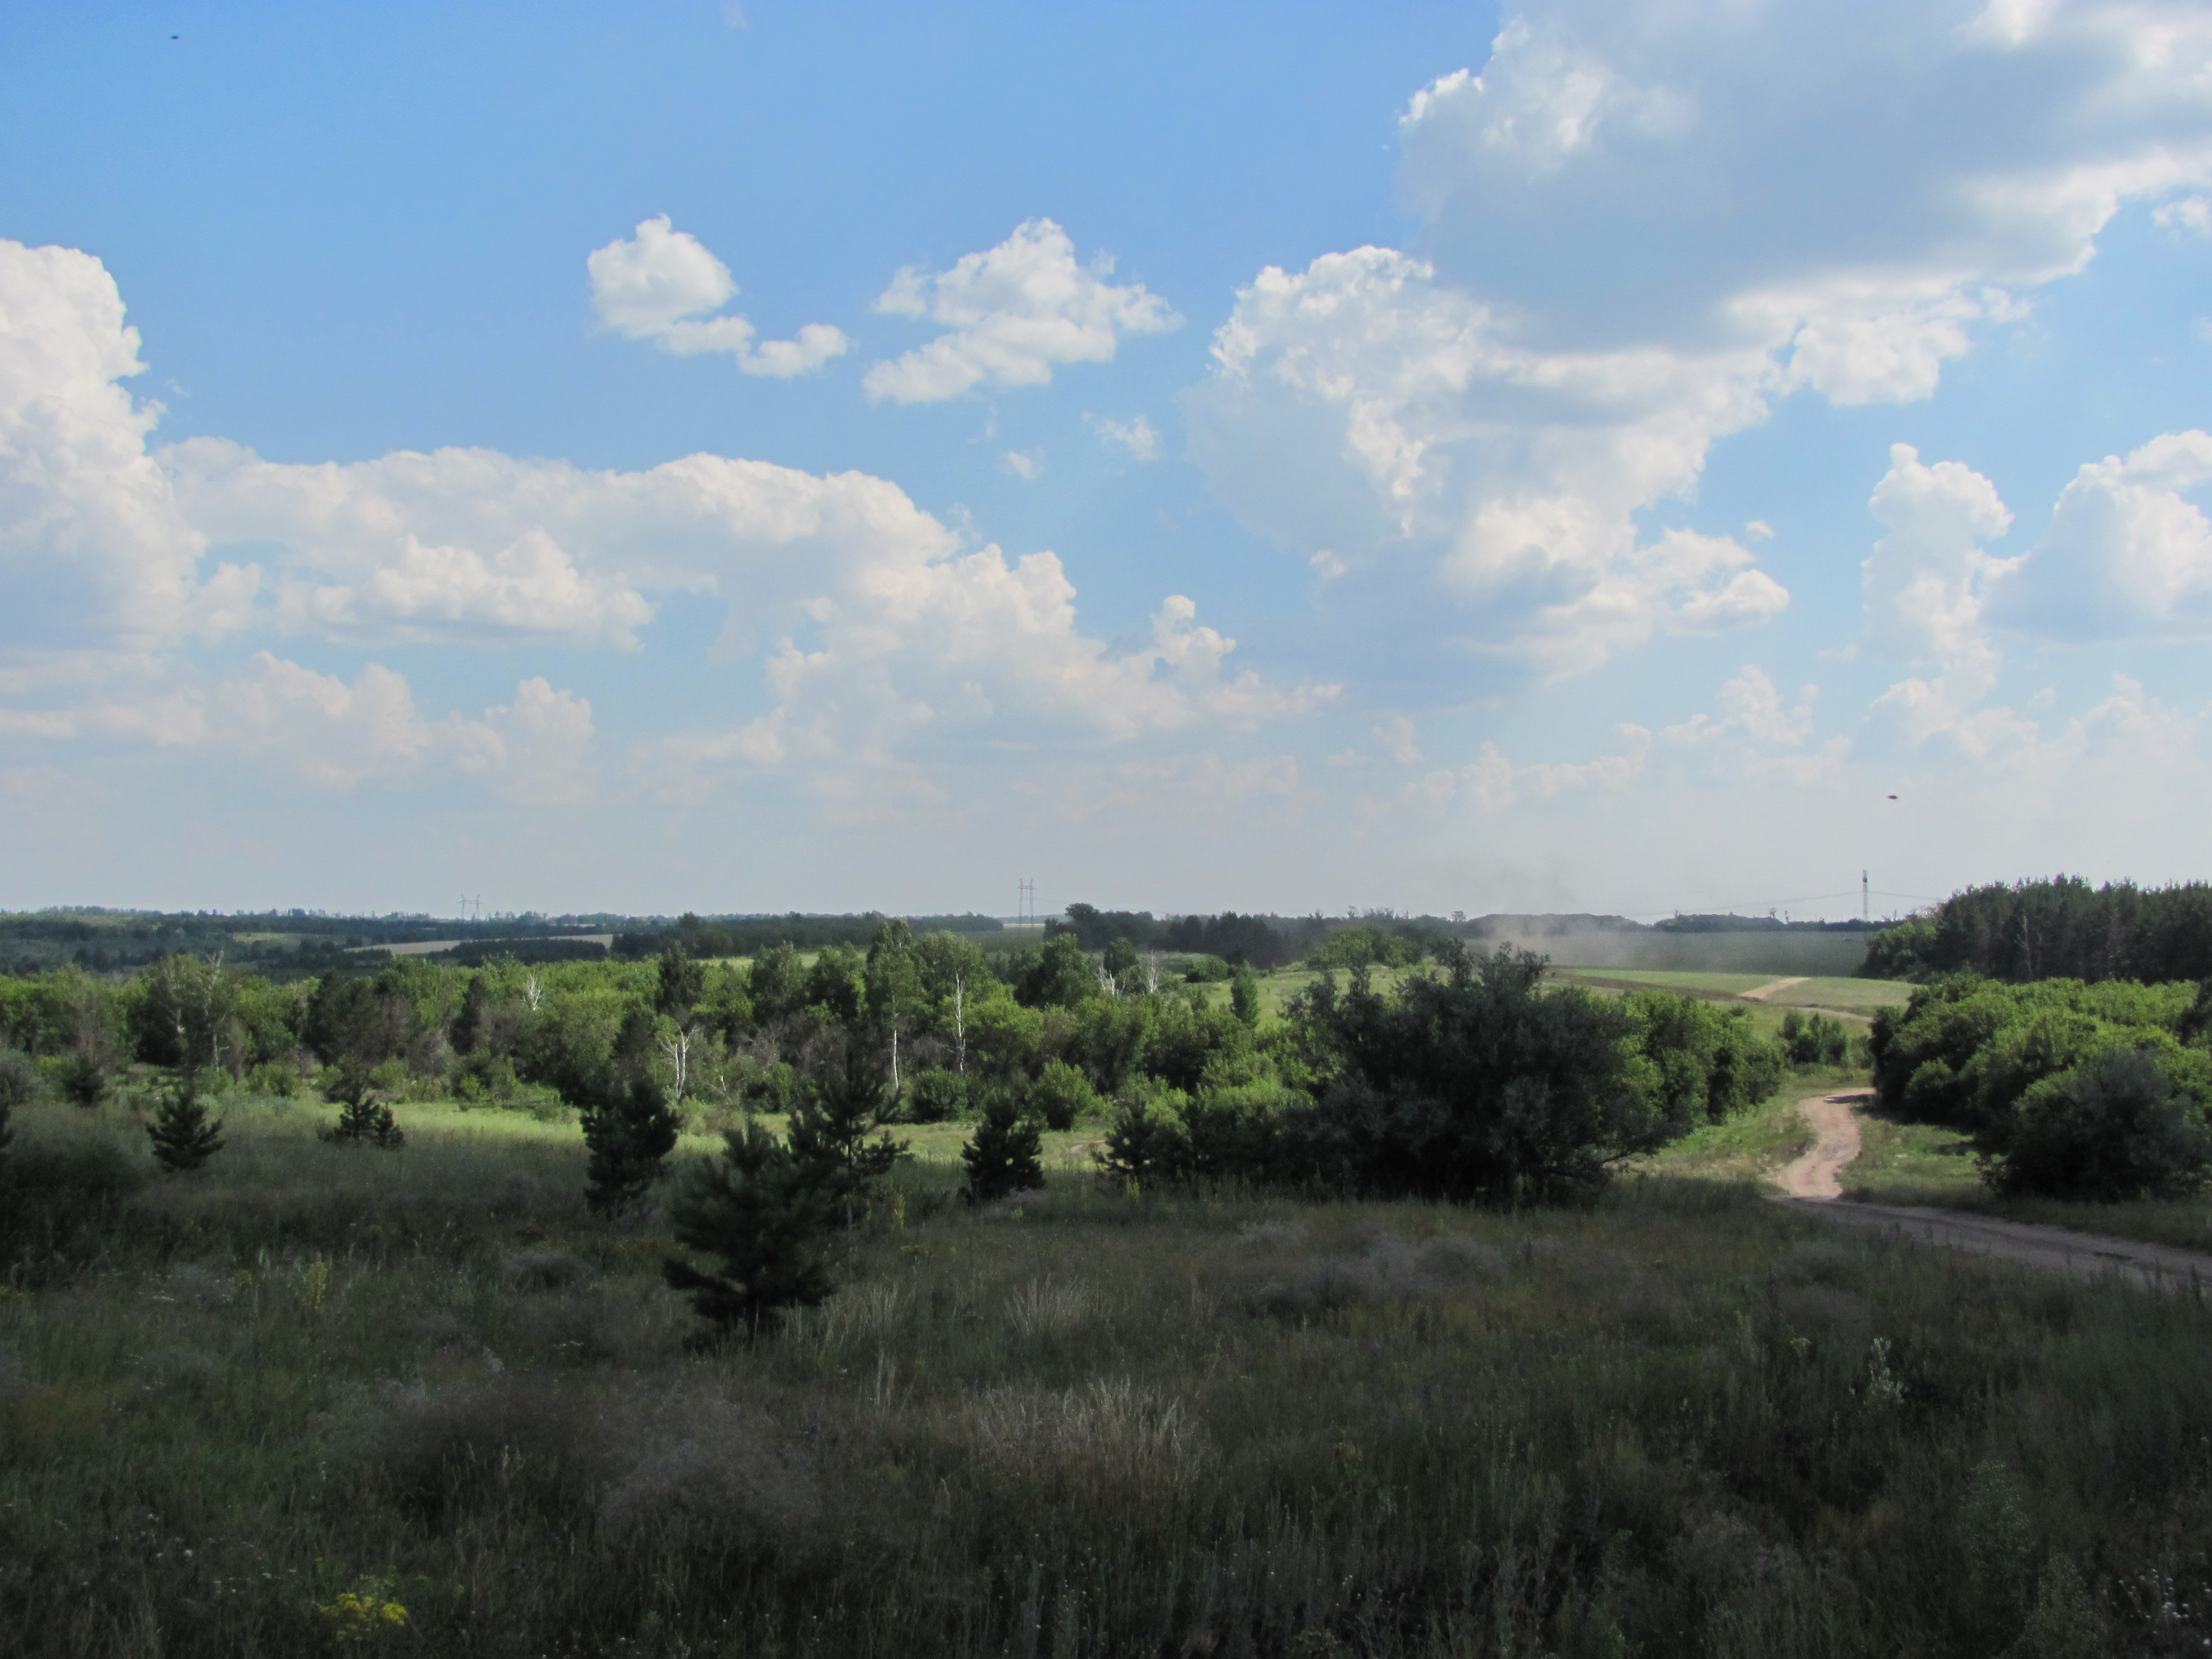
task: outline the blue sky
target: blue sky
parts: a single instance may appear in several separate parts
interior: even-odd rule
[[[2013,0],[1829,10],[1788,6],[889,8],[754,3],[620,8],[94,6],[0,15],[0,902],[448,909],[465,890],[503,909],[1012,908],[1012,892],[1153,908],[1850,911],[1862,867],[1892,908],[1967,882],[2063,870],[2156,881],[2203,875],[2212,483],[2212,20],[2201,7]]]

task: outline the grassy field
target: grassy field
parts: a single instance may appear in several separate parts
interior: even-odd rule
[[[846,1289],[775,1339],[706,1352],[656,1273],[666,1244],[655,1212],[608,1225],[586,1216],[576,1131],[503,1115],[406,1109],[407,1149],[386,1154],[319,1142],[310,1108],[230,1105],[232,1146],[198,1176],[149,1178],[115,1214],[97,1258],[0,1297],[0,1640],[9,1654],[924,1655],[1918,1655],[2197,1650],[2212,1571],[2212,1321],[2195,1301],[2121,1297],[1826,1230],[1760,1200],[1742,1175],[1792,1150],[1786,1102],[1692,1138],[1586,1210],[1514,1212],[1106,1190],[1073,1166],[1082,1136],[1056,1139],[1045,1199],[975,1214],[951,1201],[957,1129],[927,1130],[887,1201],[852,1234]],[[31,1115],[21,1142],[118,1140],[136,1159],[135,1125],[113,1113]]]
[[[1564,982],[1618,991],[1642,989],[1664,990],[1722,1001],[1736,1001],[1747,993],[1775,983],[1775,975],[1711,972],[1554,967],[1552,976]],[[1814,977],[1775,990],[1759,1000],[1775,1009],[1814,1008],[1869,1018],[1879,1007],[1904,1006],[1915,987],[1907,982],[1836,977]]]

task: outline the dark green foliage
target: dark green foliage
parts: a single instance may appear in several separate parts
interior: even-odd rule
[[[2007,1192],[2106,1201],[2182,1195],[2202,1189],[2212,1168],[2212,1135],[2207,1135],[2203,1102],[2179,1086],[2153,1049],[2110,1048],[2063,1073],[2041,1080],[2027,1090],[2000,1132],[1986,1138],[1998,1143],[1998,1154],[1985,1170],[1993,1185]]]
[[[1783,1048],[1758,1036],[1747,1009],[1723,1007],[1691,997],[1655,992],[1630,994],[1622,1002],[1636,1025],[1636,1048],[1650,1069],[1649,1085],[1672,1120],[1686,1124],[1721,1120],[1767,1098],[1780,1085],[1789,1060]]]
[[[689,1295],[695,1311],[720,1329],[760,1335],[786,1309],[817,1305],[834,1290],[833,1244],[842,1208],[837,1194],[812,1166],[756,1121],[726,1135],[723,1155],[687,1169],[670,1207],[672,1230],[679,1245],[714,1259],[716,1271],[702,1272],[684,1260],[671,1258],[663,1267],[666,1284]]]
[[[1232,981],[1237,970],[1230,963],[1217,957],[1200,955],[1191,958],[1184,976],[1187,982],[1194,984],[1216,983]]]
[[[2061,876],[2050,880],[1968,888],[1928,912],[1879,932],[1872,939],[1863,972],[1871,977],[1923,980],[1965,971],[2015,982],[2060,977],[2092,981],[2125,978],[2153,982],[2212,977],[2212,884],[2197,882],[2147,890],[2125,881],[2094,889],[2083,879]]]
[[[1048,1128],[1064,1132],[1073,1127],[1079,1118],[1096,1109],[1100,1098],[1081,1070],[1062,1060],[1049,1061],[1029,1090],[1027,1109]]]
[[[1115,938],[1105,946],[1102,954],[1102,965],[1105,972],[1114,979],[1117,990],[1125,994],[1144,988],[1140,982],[1140,957],[1135,944],[1126,936]]]
[[[681,942],[672,941],[660,954],[653,1006],[657,1012],[683,1020],[705,999],[706,978],[703,965],[690,959]]]
[[[1396,931],[1370,925],[1343,928],[1333,933],[1307,957],[1310,964],[1315,968],[1346,969],[1370,966],[1408,967],[1419,963],[1425,953],[1424,939]]]
[[[760,952],[751,962],[747,988],[755,1018],[763,1021],[778,1020],[802,1012],[806,1006],[805,970],[797,951],[788,943],[776,943]]]
[[[1840,1066],[1847,1060],[1850,1047],[1850,1036],[1839,1020],[1817,1012],[1808,1016],[1795,1008],[1785,1012],[1779,1033],[1791,1063],[1802,1066],[1824,1065]]]
[[[71,1103],[87,1109],[97,1107],[105,1097],[109,1085],[106,1069],[90,1054],[81,1051],[66,1056],[57,1072],[54,1081],[63,1097]]]
[[[658,1052],[657,1021],[652,1008],[635,1004],[626,1011],[612,1048],[611,1064],[616,1072],[624,1074],[641,1073],[649,1069]],[[605,1085],[597,1078],[586,1093],[584,1104],[597,1097]]]
[[[914,1079],[905,1099],[905,1115],[911,1122],[929,1123],[950,1121],[958,1117],[967,1109],[969,1093],[966,1078],[951,1070],[934,1069],[923,1072]]]
[[[334,1074],[321,1085],[326,1097],[341,1106],[340,1120],[331,1133],[331,1139],[341,1144],[373,1146],[384,1150],[398,1150],[404,1145],[404,1135],[396,1124],[392,1108],[385,1096],[370,1083],[369,1068],[356,1059],[341,1061]]]
[[[835,945],[823,949],[806,972],[800,992],[804,1006],[828,1020],[848,1026],[858,1019],[865,1000],[865,960],[857,951]]]
[[[789,1150],[810,1178],[848,1211],[865,1199],[870,1188],[906,1153],[885,1132],[871,1142],[867,1137],[881,1129],[889,1104],[884,1077],[871,1051],[860,1042],[848,1042],[843,1066],[810,1077],[788,1121]]]
[[[591,1209],[600,1214],[617,1213],[639,1199],[660,1175],[665,1158],[677,1144],[682,1126],[659,1085],[642,1072],[611,1074],[604,1083],[600,1094],[582,1113],[582,1130],[588,1153],[586,1198]]]
[[[465,1056],[475,1052],[486,1035],[488,1021],[495,1000],[485,974],[480,971],[471,975],[449,1036],[453,1051]]]
[[[1961,974],[1918,988],[1904,1009],[1881,1009],[1874,1021],[1870,1041],[1878,1094],[1883,1108],[1915,1120],[1943,1124],[1978,1133],[2000,1133],[2014,1104],[2032,1085],[2071,1069],[2107,1048],[2150,1048],[2162,1054],[2168,1066],[2189,1071],[2207,1065],[2202,1048],[2185,1048],[2177,1036],[2197,1003],[2197,987],[2051,980],[2016,987]]]
[[[980,1123],[961,1154],[967,1175],[962,1195],[971,1206],[986,1203],[1016,1192],[1041,1189],[1044,1182],[1040,1159],[1042,1144],[1039,1126],[1009,1091],[992,1090],[984,1097]]]
[[[1016,997],[1023,1005],[1030,1007],[1073,1006],[1105,994],[1095,969],[1073,933],[1062,933],[1051,937],[1015,981]]]
[[[373,1065],[389,1056],[396,1048],[392,1029],[394,1010],[377,994],[376,982],[366,977],[332,972],[325,975],[309,997],[302,1033],[307,1046],[322,1060],[331,1065],[350,1059]]]
[[[198,1170],[223,1146],[221,1120],[210,1121],[200,1093],[195,1069],[188,1066],[180,1071],[177,1081],[167,1093],[147,1131],[153,1157],[163,1168],[177,1174]]]
[[[1453,944],[1443,952],[1443,972],[1407,979],[1394,997],[1376,993],[1360,969],[1344,994],[1326,979],[1299,999],[1292,1015],[1336,1060],[1337,1071],[1310,1111],[1291,1114],[1285,1125],[1293,1163],[1324,1186],[1351,1193],[1501,1201],[1571,1198],[1595,1192],[1618,1159],[1656,1148],[1688,1126],[1680,1109],[1655,1098],[1631,1072],[1626,1042],[1635,1026],[1627,1010],[1573,988],[1543,991],[1544,958],[1508,949],[1479,960]]]
[[[1054,1021],[1067,1032],[1061,1046],[1063,1057],[1085,1072],[1097,1088],[1113,1093],[1144,1068],[1156,1030],[1167,1009],[1159,999],[1142,995],[1119,997],[1098,995],[1080,1003]]]
[[[1261,1017],[1261,1000],[1258,978],[1249,966],[1241,966],[1233,972],[1231,981],[1231,1006],[1236,1018],[1249,1029],[1256,1029]]]
[[[115,1249],[125,1232],[125,1218],[131,1200],[145,1182],[144,1170],[118,1140],[103,1135],[80,1139],[64,1136],[20,1139],[0,1164],[0,1282],[38,1284],[62,1278]]]
[[[0,1113],[30,1105],[37,1097],[40,1091],[40,1080],[36,1066],[29,1055],[16,1048],[0,1047]]]
[[[1139,1095],[1119,1103],[1097,1158],[1104,1171],[1127,1182],[1141,1183],[1157,1176],[1174,1180],[1182,1173],[1178,1127],[1174,1121],[1156,1111],[1147,1099]]]

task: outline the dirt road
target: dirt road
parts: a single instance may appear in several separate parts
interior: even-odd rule
[[[1860,1135],[1854,1108],[1870,1097],[1861,1091],[1806,1098],[1799,1108],[1816,1132],[1816,1145],[1777,1174],[1782,1191],[1774,1200],[1833,1222],[1869,1228],[1918,1242],[1959,1249],[2084,1280],[2115,1275],[2151,1289],[2186,1290],[2212,1283],[2212,1255],[2047,1226],[2002,1220],[1970,1212],[1924,1207],[1841,1201],[1840,1171],[1860,1153]]]
[[[1807,982],[1807,976],[1777,978],[1766,983],[1738,994],[1741,1000],[1765,1003],[1778,993]]]

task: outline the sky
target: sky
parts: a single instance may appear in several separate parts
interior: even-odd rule
[[[2150,0],[1330,5],[731,3],[327,6],[100,3],[0,10],[0,905],[501,912],[1013,911],[1024,879],[1043,908],[1787,913],[1899,913],[1971,883],[2065,872],[2152,883],[2200,878],[2212,797],[2212,9]]]

